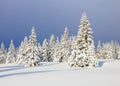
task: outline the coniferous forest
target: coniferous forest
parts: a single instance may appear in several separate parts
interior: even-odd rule
[[[83,13],[81,19],[80,24],[78,28],[78,32],[77,35],[73,36],[74,35],[70,36],[69,33],[67,26],[61,36],[61,38],[57,37],[55,37],[53,33],[50,37],[50,39],[44,39],[43,43],[41,45],[37,40],[37,35],[34,27],[32,27],[31,34],[29,37],[25,36],[18,48],[15,48],[13,39],[11,42],[8,49],[6,49],[4,43],[1,43],[0,54],[0,64],[4,64],[13,63],[17,64],[31,67],[36,66],[41,66],[42,62],[56,62],[58,63],[63,62],[67,62],[69,67],[98,67],[98,60],[101,59],[120,59],[120,48],[119,43],[118,43],[115,41],[113,41],[105,43],[101,43],[101,42],[98,38],[98,44],[96,48],[94,45],[93,32],[89,21],[85,13]]]

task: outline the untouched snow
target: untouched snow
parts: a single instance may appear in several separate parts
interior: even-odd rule
[[[99,61],[99,67],[97,68],[69,68],[67,65],[67,63],[42,63],[42,65],[38,67],[25,68],[22,66],[21,66],[14,64],[0,65],[0,86],[120,86],[120,61],[112,60],[108,61]]]

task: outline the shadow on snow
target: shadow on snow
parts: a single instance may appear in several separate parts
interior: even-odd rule
[[[102,67],[104,63],[104,61],[99,61],[98,63],[98,67]]]
[[[13,73],[8,74],[0,75],[0,78],[3,78],[12,76],[25,75],[36,74],[41,73],[52,72],[59,71],[57,70],[47,70],[45,71],[37,71],[25,72]]]
[[[2,75],[1,73],[0,78],[3,78],[11,76],[22,75],[26,75],[39,73],[52,72],[59,71],[57,70],[46,70],[44,71],[36,71],[22,72],[14,73],[4,74]],[[14,66],[8,66],[0,67],[0,72],[4,72],[17,70],[29,68],[30,67],[25,67],[21,65],[18,65]],[[42,66],[49,66],[47,65],[43,64],[45,65]],[[53,63],[52,65],[54,65]],[[50,67],[50,64],[49,65]]]
[[[0,73],[1,72],[4,72],[16,70],[23,69],[25,67],[23,66],[6,66],[4,67],[0,67]],[[1,68],[5,68],[3,69],[1,69]]]
[[[42,66],[52,66],[57,64],[61,64],[56,62],[57,63],[54,63],[50,62],[50,64],[42,63]]]
[[[1,66],[0,69],[3,68],[15,68],[21,66],[19,65],[14,65],[16,66],[10,65],[12,66]]]

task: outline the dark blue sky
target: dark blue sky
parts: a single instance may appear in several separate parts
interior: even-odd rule
[[[30,35],[32,26],[34,26],[36,29],[37,37],[39,42],[43,41],[44,38],[49,38],[51,34],[55,34],[56,36],[60,36],[63,32],[65,27],[67,26],[69,29],[70,36],[72,34],[76,35],[78,30],[78,27],[80,23],[81,14],[85,11],[87,15],[89,20],[90,20],[91,26],[94,32],[94,38],[95,42],[100,39],[100,40],[105,42],[108,41],[113,40],[117,40],[119,43],[120,41],[120,0],[0,0],[0,42],[4,42],[4,44],[8,47],[9,44],[11,39],[14,40],[15,45],[18,46],[20,43],[22,39],[23,41],[24,36],[28,36]]]

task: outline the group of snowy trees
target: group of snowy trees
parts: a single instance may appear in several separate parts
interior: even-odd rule
[[[119,44],[115,42],[107,43],[103,43],[102,47],[100,41],[99,41],[96,52],[95,49],[93,38],[92,35],[93,32],[91,28],[90,29],[90,24],[85,13],[83,13],[79,27],[78,33],[77,36],[69,36],[68,28],[66,26],[63,35],[62,33],[60,40],[58,36],[57,39],[53,34],[51,35],[49,40],[45,39],[44,40],[42,44],[41,46],[41,44],[37,42],[37,38],[34,27],[32,29],[31,34],[29,37],[25,36],[24,40],[23,40],[18,48],[15,48],[15,47],[12,40],[10,44],[8,51],[7,48],[6,50],[3,43],[1,44],[0,53],[0,64],[9,63],[14,63],[21,64],[27,66],[39,66],[41,62],[68,62],[68,65],[71,67],[95,67],[99,64],[98,63],[97,59],[120,59],[120,48]]]
[[[3,42],[1,45],[0,54],[0,63],[13,63],[24,64],[26,66],[36,66],[40,65],[40,57],[39,59],[40,54],[39,52],[38,45],[36,37],[36,35],[34,27],[33,26],[31,34],[29,38],[29,41],[27,37],[24,38],[24,41],[22,41],[18,49],[16,49],[12,40],[11,41],[8,51],[5,50]]]
[[[97,58],[102,59],[120,59],[120,49],[119,42],[118,44],[115,40],[115,42],[113,41],[105,43],[102,43],[102,45],[99,39],[96,52]]]

